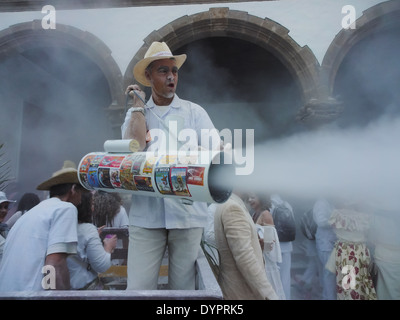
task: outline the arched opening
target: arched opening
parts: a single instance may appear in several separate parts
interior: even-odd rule
[[[400,23],[396,28],[389,30],[379,31],[355,44],[344,59],[338,70],[335,80],[334,89],[334,95],[344,102],[344,109],[342,115],[337,121],[341,126],[359,125],[363,126],[383,116],[392,117],[400,115],[400,94],[398,87],[400,80],[400,58],[398,52],[400,52]]]
[[[400,95],[397,88],[400,78],[400,59],[398,54],[400,47],[400,3],[396,1],[388,1],[370,8],[357,20],[355,29],[343,30],[335,37],[324,58],[321,68],[323,83],[328,93],[343,102],[343,111],[336,121],[340,127],[357,126],[364,126],[383,116],[393,117],[400,115]]]
[[[18,178],[21,188],[28,190],[34,190],[38,184],[52,173],[60,168],[64,160],[69,159],[77,162],[84,154],[101,147],[101,143],[111,134],[104,110],[111,102],[109,90],[104,76],[95,64],[77,52],[68,49],[41,45],[34,48],[25,50],[17,55],[2,61],[0,65],[0,85],[2,104],[13,110],[5,111],[14,114],[18,122],[3,123],[9,132],[19,129],[19,155]]]
[[[182,17],[149,35],[129,65],[125,73],[125,85],[134,82],[132,71],[133,67],[144,55],[147,49],[153,41],[166,41],[173,53],[188,53],[188,60],[180,71],[180,80],[177,93],[181,98],[195,101],[207,109],[218,129],[230,128],[228,129],[255,128],[257,141],[273,138],[292,133],[303,128],[295,119],[299,110],[310,99],[319,97],[318,88],[318,78],[319,64],[308,47],[300,47],[288,34],[289,30],[269,19],[262,19],[244,12],[232,10],[228,8],[213,8],[206,12]]]
[[[77,32],[72,28],[68,28],[73,34],[64,33],[61,25],[54,31],[33,30],[32,24],[26,24],[13,33],[7,32],[5,36],[0,38],[0,46],[3,50],[0,56],[0,94],[2,118],[9,120],[3,122],[1,130],[2,136],[9,148],[13,169],[13,175],[18,183],[20,193],[35,190],[37,185],[61,167],[64,160],[71,160],[78,164],[83,155],[96,150],[102,150],[104,141],[114,136],[107,111],[114,100],[114,89],[110,84],[110,77],[118,77],[118,73],[111,75],[110,68],[100,62],[90,48],[92,43],[87,34],[85,42],[76,35],[86,34]],[[97,50],[101,51],[96,41]],[[121,91],[120,84],[117,91]],[[116,80],[113,86],[118,85]]]
[[[180,80],[178,87],[178,94],[181,98],[195,101],[207,110],[217,129],[221,130],[227,128],[233,132],[234,129],[254,129],[255,142],[278,137],[302,129],[296,119],[296,115],[302,104],[301,93],[296,82],[288,70],[276,56],[257,45],[241,39],[226,37],[209,37],[192,42],[176,50],[177,53],[186,53],[188,57],[183,68],[179,72]]]

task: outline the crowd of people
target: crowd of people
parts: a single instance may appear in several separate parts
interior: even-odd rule
[[[108,270],[112,264],[111,254],[118,244],[116,234],[101,240],[100,235],[105,227],[128,228],[128,218],[119,195],[97,191],[87,191],[78,181],[76,168],[71,167],[71,161],[66,161],[63,168],[53,174],[51,178],[40,184],[36,189],[49,191],[49,197],[41,201],[37,193],[24,193],[18,203],[17,211],[6,221],[2,222],[2,235],[0,251],[0,291],[34,291],[46,288],[55,289],[72,289],[76,290],[91,289],[104,289],[105,285],[101,281],[99,274]],[[1,191],[0,196],[2,210],[1,217],[6,216],[9,204],[17,201],[8,199],[5,193]],[[49,283],[43,283],[44,270],[50,266],[54,268],[55,282],[48,279]],[[27,248],[26,252],[21,252],[22,248]]]
[[[318,199],[314,204],[311,210],[313,219],[316,225],[316,232],[311,236],[305,233],[305,252],[307,256],[307,265],[303,274],[298,274],[294,278],[306,297],[312,297],[311,293],[316,287],[321,291],[316,293],[318,298],[326,300],[398,300],[400,296],[399,259],[399,250],[400,238],[396,230],[400,222],[397,212],[383,210],[357,200],[352,200],[345,196],[328,199]]]
[[[107,288],[98,275],[112,266],[111,254],[117,246],[116,235],[101,239],[100,234],[104,227],[129,227],[129,220],[119,195],[102,191],[85,191],[72,174],[77,170],[63,167],[39,188],[49,190],[49,198],[41,201],[35,193],[26,193],[18,201],[9,199],[4,192],[0,192],[1,244],[0,291],[43,290],[43,265],[53,265],[58,273],[58,289],[87,290],[103,290]],[[388,225],[388,217],[371,215],[359,203],[345,202],[336,202],[336,206],[324,199],[318,199],[311,209],[317,228],[313,239],[305,238],[307,262],[304,273],[293,275],[289,264],[289,279],[293,279],[302,293],[313,290],[317,292],[317,299],[338,300],[357,300],[398,299],[399,288],[396,255],[388,255],[385,250],[395,248],[393,227]],[[293,283],[289,286],[289,294],[284,289],[284,273],[282,276],[282,245],[274,223],[272,199],[281,197],[236,190],[224,204],[210,204],[208,208],[209,222],[204,229],[201,240],[213,245],[218,271],[215,275],[225,299],[267,299],[290,300]],[[28,278],[19,276],[23,269],[36,273],[38,277]],[[16,212],[4,221],[10,203],[17,207]],[[21,256],[21,245],[30,241],[26,255]],[[294,299],[312,299],[312,297],[295,295]],[[381,236],[382,218],[387,232]],[[76,209],[76,221],[72,214]],[[48,230],[50,224],[56,230]],[[69,277],[62,277],[63,272]]]
[[[139,196],[133,193],[128,214],[118,193],[85,190],[78,179],[76,169],[66,160],[63,168],[38,185],[37,190],[48,191],[48,198],[41,201],[35,193],[26,193],[20,199],[15,213],[5,222],[9,205],[16,199],[8,199],[4,191],[0,193],[0,291],[36,291],[46,289],[101,290],[106,288],[98,275],[112,266],[111,252],[120,245],[115,235],[103,239],[99,236],[104,227],[129,228],[129,244],[127,261],[117,261],[127,265],[127,290],[156,290],[162,261],[168,248],[168,288],[175,290],[194,290],[196,281],[195,264],[202,243],[210,243],[215,264],[214,274],[225,299],[292,300],[292,278],[306,291],[314,285],[316,276],[321,290],[321,299],[400,299],[400,239],[391,220],[398,217],[389,213],[371,215],[358,203],[349,202],[335,203],[322,199],[316,201],[312,208],[313,220],[317,227],[312,239],[307,238],[307,266],[303,274],[292,277],[292,255],[295,236],[293,207],[277,194],[257,193],[245,190],[235,190],[226,202],[209,206],[203,202],[184,203],[176,199]],[[153,151],[157,146],[149,133],[153,129],[163,130],[169,136],[169,120],[176,121],[179,129],[194,129],[198,134],[198,141],[191,141],[193,148],[208,148],[200,138],[202,129],[215,129],[207,111],[195,103],[181,99],[175,93],[178,82],[178,71],[186,60],[186,54],[174,55],[165,42],[152,42],[143,59],[134,66],[133,73],[138,84],[128,86],[126,94],[132,97],[132,106],[127,111],[121,130],[121,138],[137,140],[138,151]],[[218,135],[215,150],[224,150],[224,144]],[[147,102],[145,92],[140,85],[150,88],[151,94]]]

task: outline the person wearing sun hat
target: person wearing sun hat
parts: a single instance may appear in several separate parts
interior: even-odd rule
[[[51,177],[37,186],[37,190],[48,190],[50,198],[44,200],[23,215],[14,225],[8,234],[4,248],[3,257],[0,267],[0,291],[38,291],[46,289],[70,289],[69,274],[66,259],[69,254],[75,254],[77,250],[77,206],[81,201],[81,194],[86,191],[79,182],[74,162],[66,160],[63,168],[53,173]]]
[[[146,197],[133,194],[129,217],[130,221],[129,232],[130,236],[128,252],[127,281],[127,289],[144,290],[152,290],[157,289],[159,271],[166,248],[168,247],[169,268],[168,273],[168,283],[169,289],[183,290],[195,290],[195,262],[198,256],[203,230],[207,222],[207,203],[194,202],[193,205],[183,204],[179,199]],[[127,112],[121,131],[123,139],[136,139],[139,143],[141,151],[155,151],[163,142],[163,135],[155,137],[156,133],[162,130],[167,138],[170,132],[169,127],[170,123],[176,125],[178,135],[183,129],[191,129],[196,132],[198,138],[194,143],[192,150],[202,147],[209,150],[208,141],[200,141],[202,129],[208,130],[216,135],[216,139],[220,142],[220,138],[207,112],[199,105],[190,101],[181,99],[177,96],[178,72],[187,58],[186,54],[174,55],[166,43],[156,41],[149,46],[144,58],[137,62],[133,69],[133,74],[138,84],[129,85],[125,92],[133,98],[133,105]],[[145,94],[139,85],[152,88],[149,100],[145,103]],[[220,150],[220,144],[214,148]],[[178,141],[178,151],[181,146]],[[168,140],[164,144],[168,146]]]
[[[10,203],[13,203],[17,201],[13,200],[9,200],[6,195],[7,194],[2,191],[0,191],[0,263],[2,259],[3,250],[5,242],[5,238],[6,238],[9,231],[9,228],[7,224],[3,222],[8,212],[8,208]]]
[[[8,208],[10,203],[14,203],[17,201],[8,199],[5,192],[1,191],[0,192],[0,223],[2,223],[8,212]]]

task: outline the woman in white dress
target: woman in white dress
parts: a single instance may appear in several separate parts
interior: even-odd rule
[[[257,195],[253,193],[249,195],[248,203],[253,210],[252,213],[253,221],[255,222],[260,240],[261,247],[263,251],[264,261],[266,274],[280,300],[286,300],[285,294],[283,288],[278,265],[276,264],[282,262],[282,256],[278,236],[274,224],[272,216],[269,210],[270,206],[270,202],[267,196]]]

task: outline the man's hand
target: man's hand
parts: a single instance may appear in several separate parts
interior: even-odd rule
[[[117,240],[118,240],[117,236],[115,234],[113,235],[107,235],[111,237],[108,237],[106,236],[103,241],[103,246],[106,252],[112,253],[114,250],[117,244]]]
[[[123,139],[132,139],[136,140],[139,144],[138,152],[145,149],[147,140],[147,128],[144,113],[139,112],[131,112],[131,118],[127,127],[123,135]],[[144,93],[137,84],[129,85],[124,93],[134,98],[133,99],[133,108],[144,108],[145,91]],[[142,99],[143,97],[143,101],[136,95],[137,93]]]
[[[271,252],[273,250],[274,242],[274,241],[270,242],[264,242],[264,251],[267,252]]]
[[[136,107],[143,107],[144,109],[144,103],[146,95],[144,91],[142,91],[140,87],[136,84],[132,85],[129,85],[126,90],[125,92],[126,96],[127,94],[133,98],[133,106]],[[142,98],[140,99],[138,98],[136,94],[137,94]],[[135,94],[134,92],[135,90]]]
[[[107,225],[104,225],[102,226],[97,229],[99,236],[100,236],[103,230],[106,226]]]
[[[56,290],[69,290],[70,288],[70,279],[69,270],[67,264],[67,256],[69,256],[65,253],[54,253],[46,256],[45,263],[45,265],[50,265],[54,267],[55,268],[56,282]]]

